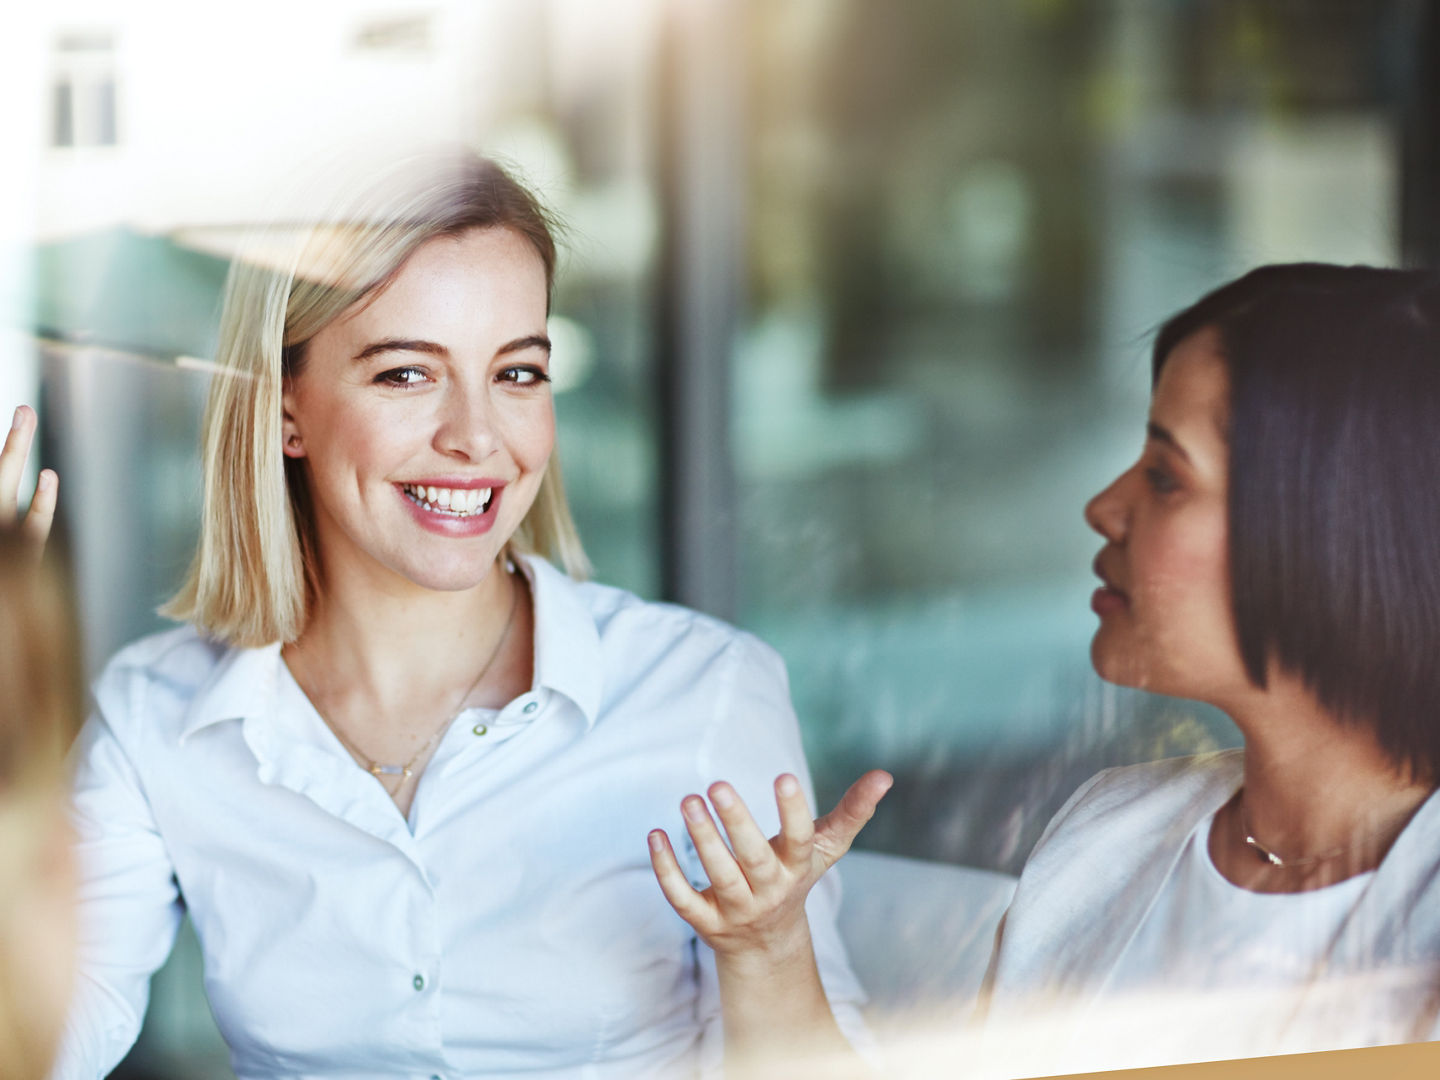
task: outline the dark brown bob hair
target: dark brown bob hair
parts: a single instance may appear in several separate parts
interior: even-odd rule
[[[1301,677],[1320,702],[1347,722],[1368,726],[1400,769],[1419,780],[1440,780],[1440,275],[1427,272],[1296,263],[1259,268],[1209,294],[1165,323],[1155,341],[1151,369],[1156,380],[1176,345],[1203,328],[1215,329],[1229,372],[1229,554],[1240,651],[1252,682],[1263,688],[1270,662]]]

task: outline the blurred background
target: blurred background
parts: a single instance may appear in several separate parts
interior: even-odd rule
[[[1090,560],[1098,545],[1080,508],[1139,452],[1149,388],[1147,347],[1156,324],[1207,290],[1261,262],[1301,259],[1388,264],[1430,262],[1440,251],[1440,77],[1435,3],[1424,0],[395,0],[186,5],[54,0],[7,27],[4,203],[0,208],[0,407],[39,402],[45,463],[61,470],[63,523],[80,581],[90,671],[123,642],[162,625],[152,609],[175,587],[194,543],[199,497],[197,438],[225,262],[250,225],[315,213],[296,177],[315,168],[366,168],[441,142],[460,142],[508,161],[569,224],[553,328],[561,454],[581,531],[602,580],[711,611],[760,634],[784,654],[822,804],[866,767],[885,766],[899,781],[861,846],[1015,873],[1059,802],[1098,767],[1238,743],[1223,716],[1099,683],[1088,667]],[[226,1059],[199,987],[197,947],[187,931],[156,983],[145,1035],[117,1077],[226,1077]]]

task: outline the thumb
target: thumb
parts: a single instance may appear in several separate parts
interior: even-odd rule
[[[881,770],[872,770],[861,777],[848,789],[834,809],[815,823],[815,848],[824,861],[827,869],[847,851],[854,839],[872,817],[879,802],[893,785],[893,776]]]

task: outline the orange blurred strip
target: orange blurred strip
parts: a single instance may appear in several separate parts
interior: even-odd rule
[[[1440,1075],[1440,1042],[1426,1043],[1193,1064],[1065,1075],[1066,1080],[1094,1077],[1103,1080],[1150,1080],[1297,1080],[1351,1080],[1358,1076],[1399,1080],[1431,1080]],[[1058,1076],[1046,1080],[1062,1080]]]

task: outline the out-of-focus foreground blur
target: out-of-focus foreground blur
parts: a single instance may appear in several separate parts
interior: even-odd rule
[[[1103,687],[1088,668],[1090,561],[1096,546],[1080,507],[1138,452],[1149,388],[1147,346],[1156,322],[1220,282],[1264,261],[1421,262],[1438,252],[1439,97],[1429,85],[1440,47],[1430,0],[1128,0],[458,0],[177,5],[54,0],[6,28],[5,204],[0,207],[0,407],[39,402],[45,463],[61,471],[61,518],[75,556],[90,672],[124,641],[162,625],[152,610],[179,581],[199,517],[198,429],[225,261],[250,225],[318,213],[293,177],[323,161],[359,169],[447,141],[509,160],[570,225],[553,324],[561,454],[580,529],[603,580],[712,611],[757,632],[784,653],[822,804],[867,766],[892,770],[898,782],[861,846],[1014,873],[1058,803],[1098,767],[1237,743],[1226,721],[1189,705]],[[183,936],[123,1076],[226,1076],[225,1057],[199,989],[194,941]]]

